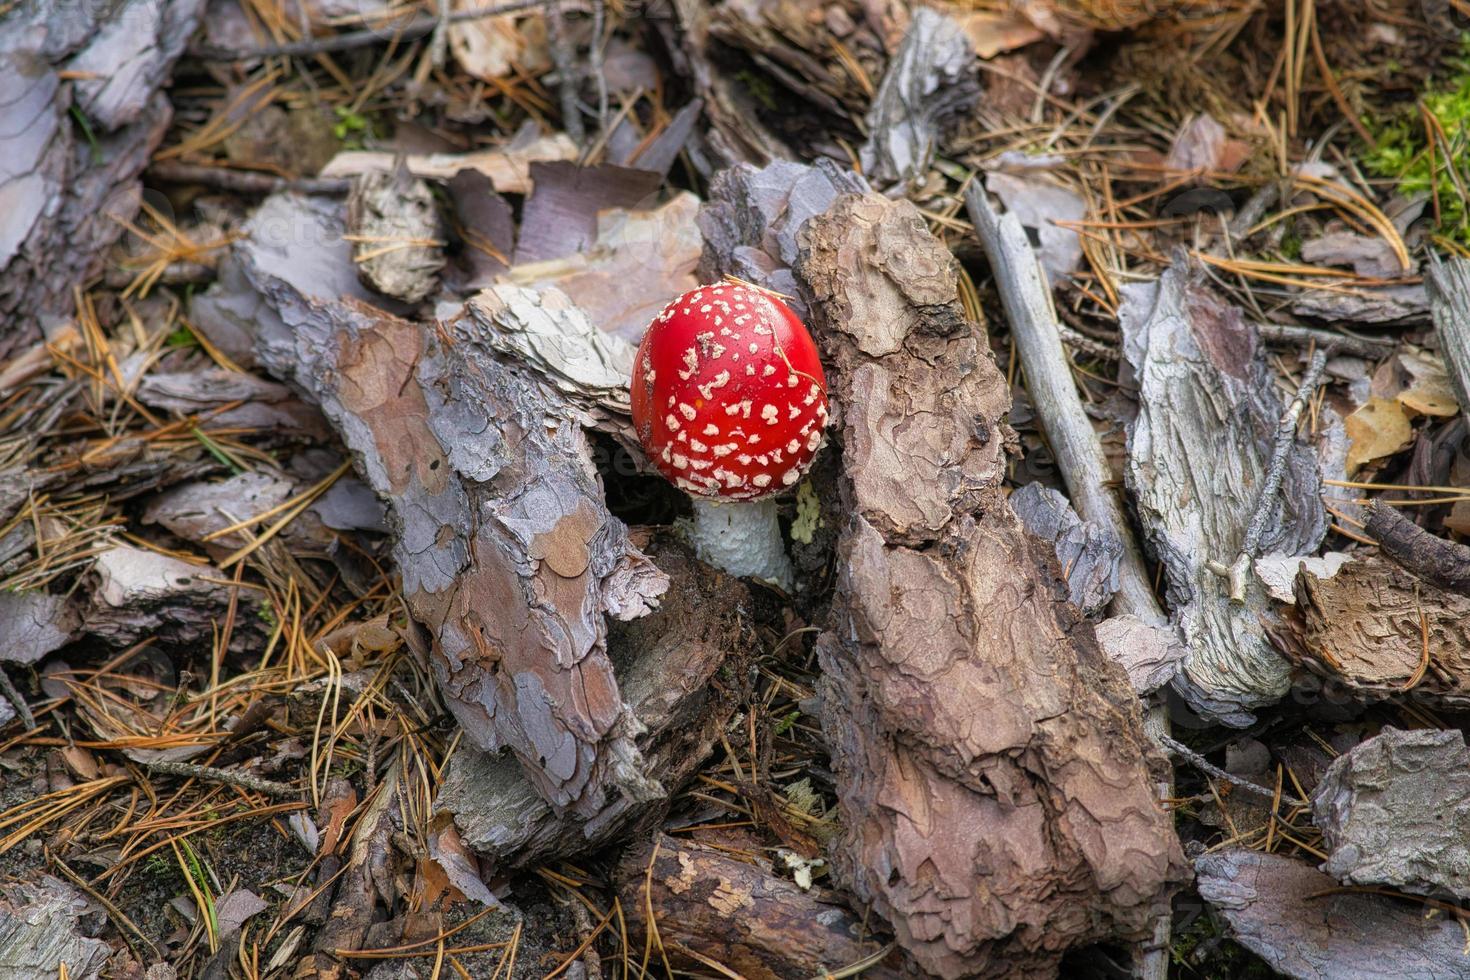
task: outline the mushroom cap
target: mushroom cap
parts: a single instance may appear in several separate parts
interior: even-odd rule
[[[645,452],[667,479],[691,494],[740,500],[765,496],[793,486],[805,472],[820,447],[828,418],[825,378],[814,341],[797,315],[771,293],[741,283],[729,281],[697,288],[676,298],[653,320],[636,353],[631,390],[632,415]]]

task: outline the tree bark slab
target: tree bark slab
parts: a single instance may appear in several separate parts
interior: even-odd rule
[[[1158,762],[1143,732],[1139,709],[1122,671],[1103,657],[1089,625],[1077,617],[1049,548],[1025,532],[1002,495],[1010,395],[981,332],[964,317],[957,297],[955,262],[910,205],[870,194],[846,196],[803,228],[798,276],[807,289],[813,329],[825,347],[843,452],[842,494],[851,520],[840,536],[833,628],[820,637],[822,719],[833,757],[843,828],[832,852],[839,881],[893,926],[898,941],[924,970],[938,976],[1053,976],[1066,949],[1100,939],[1144,936],[1155,907],[1187,873],[1170,821],[1156,802],[1148,765]]]

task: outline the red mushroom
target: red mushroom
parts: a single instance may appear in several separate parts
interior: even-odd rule
[[[689,291],[668,304],[651,324],[638,349],[631,386],[631,411],[643,448],[663,476],[691,495],[695,509],[694,544],[701,557],[735,575],[759,577],[790,587],[791,571],[777,523],[773,496],[797,484],[820,448],[828,418],[825,378],[814,341],[796,314],[772,294],[740,282],[729,281]]]

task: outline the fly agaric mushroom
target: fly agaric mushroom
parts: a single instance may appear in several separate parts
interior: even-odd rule
[[[644,450],[665,478],[690,494],[694,507],[693,544],[700,557],[734,575],[767,579],[789,589],[792,573],[778,525],[774,496],[799,482],[820,448],[828,418],[825,378],[814,341],[797,315],[771,293],[742,283],[729,281],[697,288],[673,300],[653,321],[636,352],[631,390],[632,415]]]

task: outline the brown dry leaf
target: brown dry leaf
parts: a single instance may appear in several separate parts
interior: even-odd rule
[[[348,787],[348,791],[327,802],[325,808],[328,815],[327,824],[320,834],[321,848],[319,853],[323,855],[335,853],[344,839],[343,833],[345,822],[357,807],[357,794]]]
[[[84,780],[97,779],[99,772],[99,767],[95,755],[87,749],[72,745],[61,749],[60,753],[62,758],[75,775]]]
[[[1014,50],[1043,39],[1046,35],[1043,31],[1025,19],[1016,15],[991,11],[974,11],[955,17],[979,58],[988,60],[996,55]]]
[[[1406,448],[1412,440],[1412,429],[1402,406],[1397,402],[1374,397],[1345,419],[1345,424],[1350,443],[1347,459],[1347,470],[1351,474],[1369,461],[1392,455]]]
[[[1412,379],[1408,387],[1397,395],[1397,401],[1407,409],[1418,414],[1442,417],[1454,417],[1460,409],[1451,381],[1442,361],[1437,358],[1403,356],[1401,360]]]
[[[448,31],[449,44],[455,58],[466,72],[484,82],[507,76],[519,65],[528,74],[538,74],[550,66],[545,19],[540,12],[519,12],[452,23]],[[454,12],[475,9],[482,5],[480,0],[456,0],[453,6]]]

